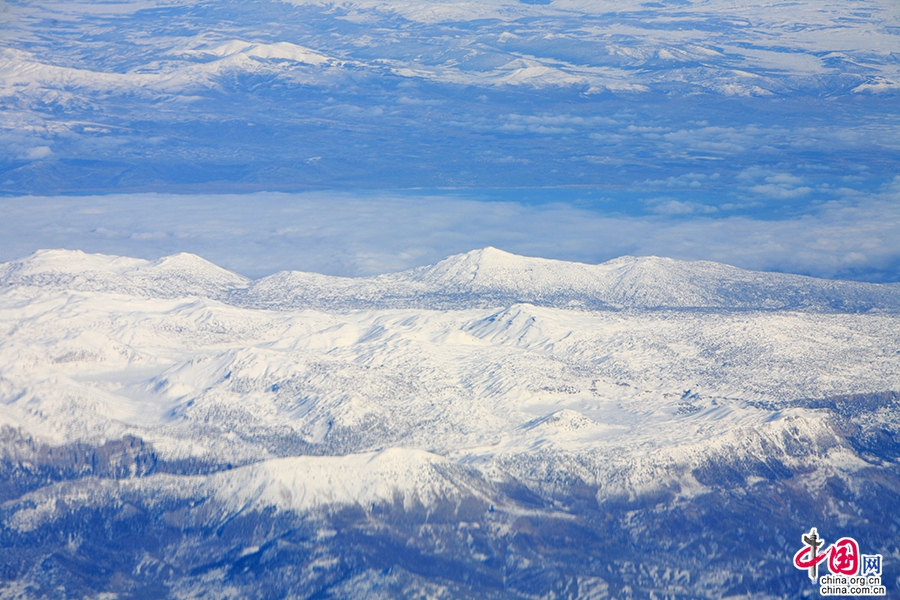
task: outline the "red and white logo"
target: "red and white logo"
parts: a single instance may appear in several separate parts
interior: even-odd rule
[[[794,565],[797,569],[806,570],[812,582],[820,582],[820,595],[883,596],[887,594],[885,588],[881,583],[882,555],[860,555],[858,542],[854,538],[844,537],[819,551],[825,544],[825,540],[819,536],[816,528],[812,528],[809,532],[801,536],[803,547],[795,553],[793,560]],[[830,575],[823,575],[819,581],[819,567],[823,562],[827,564]]]

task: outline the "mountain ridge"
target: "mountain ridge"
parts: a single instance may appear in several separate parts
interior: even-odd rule
[[[831,312],[900,311],[900,285],[820,279],[801,275],[748,270],[712,261],[687,261],[655,256],[639,257],[625,256],[596,264],[515,255],[490,246],[445,258],[439,262],[394,273],[363,277],[344,277],[299,271],[283,271],[252,281],[193,254],[180,253],[152,261],[65,250],[41,250],[24,259],[0,264],[0,282],[6,287],[14,285],[48,288],[115,291],[152,297],[202,296],[239,307],[282,310],[309,309],[342,310],[385,308],[417,308],[458,309],[507,306],[516,303],[589,310],[660,309],[789,310]]]

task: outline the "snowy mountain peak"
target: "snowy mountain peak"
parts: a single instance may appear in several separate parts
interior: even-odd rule
[[[108,290],[116,287],[121,280],[124,273],[149,264],[146,260],[99,254],[90,254],[77,250],[53,249],[37,251],[28,257],[0,265],[0,284],[5,287],[20,286],[49,289],[101,289]]]
[[[422,450],[401,448],[389,448],[381,451],[340,456],[311,457],[307,456],[271,460],[216,475],[211,483],[211,491],[223,501],[237,507],[256,506],[261,509],[271,506],[298,511],[306,511],[319,506],[333,504],[354,504],[366,506],[376,503],[391,503],[399,498],[407,508],[417,503],[432,504],[443,498],[461,498],[468,495],[481,495],[461,468],[448,459]]]
[[[181,252],[175,254],[163,257],[153,262],[152,265],[179,268],[211,267],[221,270],[221,268],[195,254],[185,252]]]
[[[483,270],[519,268],[526,262],[534,259],[510,253],[489,246],[484,248],[473,250],[468,252],[450,256],[433,265],[422,267],[419,269],[430,273],[455,272],[453,271],[464,272],[468,271],[474,274]]]
[[[687,261],[655,256],[638,257],[624,256],[597,265],[540,258],[522,257],[489,247],[448,258],[434,265],[396,274],[391,278],[394,283],[414,281],[442,294],[462,294],[492,298],[496,305],[523,302],[537,305],[594,308],[668,308],[796,310],[824,310],[830,312],[854,312],[875,309],[900,311],[900,284],[883,285],[818,279],[796,275],[750,271],[710,261]]]
[[[155,261],[101,254],[90,254],[77,250],[54,249],[37,251],[27,258],[0,265],[0,283],[7,287],[14,285],[47,289],[62,289],[111,292],[153,297],[173,297],[196,296],[221,299],[231,291],[247,286],[247,278],[222,268],[194,254],[180,253],[162,258]]]
[[[490,246],[463,254],[452,256],[433,265],[407,272],[415,279],[432,284],[466,291],[487,290],[510,292],[538,291],[543,293],[578,285],[586,279],[590,279],[593,266],[580,263],[515,255]]]
[[[81,274],[88,272],[95,272],[118,273],[149,264],[147,260],[111,255],[87,253],[80,250],[60,249],[41,249],[25,258],[0,265],[5,270],[0,272],[5,275],[9,273],[29,274],[53,272],[58,273]]]
[[[159,277],[178,277],[198,283],[202,282],[215,283],[223,287],[241,287],[250,282],[248,278],[223,268],[201,257],[194,254],[184,252],[164,257],[139,269],[141,272]]]
[[[521,264],[522,262],[530,260],[530,257],[519,255],[504,251],[492,246],[487,246],[481,249],[477,249],[455,256],[459,258],[474,261],[481,266],[491,267],[492,266],[501,267]],[[449,257],[444,260],[449,260],[455,257]]]

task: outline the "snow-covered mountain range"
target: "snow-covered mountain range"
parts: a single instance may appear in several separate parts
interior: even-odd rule
[[[239,0],[144,0],[133,2],[67,2],[33,0],[0,6],[0,104],[0,192],[15,195],[159,190],[392,189],[416,187],[621,186],[656,191],[643,196],[689,211],[692,203],[743,213],[762,201],[803,198],[816,188],[815,202],[842,196],[841,189],[870,194],[895,176],[896,95],[900,90],[898,15],[892,0],[781,2],[586,0],[433,0],[259,1],[251,6]],[[799,157],[785,161],[784,148]]]
[[[661,515],[708,508],[722,494],[795,496],[795,504],[814,508],[818,518],[859,525],[850,509],[864,512],[898,497],[896,458],[900,455],[900,286],[831,281],[748,271],[710,262],[624,257],[597,266],[523,257],[488,248],[450,257],[431,266],[366,279],[284,272],[253,281],[185,253],[154,261],[54,250],[0,265],[0,442],[3,475],[2,536],[34,551],[15,558],[0,579],[2,597],[48,589],[75,576],[79,567],[47,567],[48,556],[108,561],[111,541],[101,541],[79,519],[114,519],[140,528],[174,527],[179,541],[158,541],[116,567],[126,582],[117,593],[134,592],[147,586],[147,564],[163,581],[166,595],[187,598],[199,588],[226,598],[228,588],[260,591],[232,571],[245,558],[281,546],[276,531],[294,518],[313,528],[301,546],[306,573],[290,575],[273,564],[253,572],[281,582],[276,595],[367,597],[432,593],[440,597],[555,597],[667,592],[675,597],[719,596],[723,564],[713,549],[691,577],[632,574],[613,557],[546,580],[564,562],[554,533],[517,559],[512,550],[528,528],[577,524],[601,548],[617,535],[657,532]],[[778,553],[790,551],[805,524],[773,534],[771,545],[753,556],[778,568]],[[253,517],[252,533],[227,534],[233,538],[215,551],[205,530]],[[395,578],[373,566],[372,540],[396,545]],[[805,576],[786,580],[761,577],[759,591],[789,597],[801,589]],[[724,545],[728,531],[706,522],[693,535]],[[346,557],[346,531],[366,531],[362,554]],[[67,550],[48,550],[47,531],[67,531]],[[659,566],[666,562],[634,541],[629,551]],[[78,590],[115,591],[111,577]],[[883,492],[868,509],[859,508],[860,494]],[[415,529],[418,541],[398,542],[399,530]],[[746,529],[754,531],[758,508],[746,509]],[[730,584],[751,594],[753,577]],[[882,482],[861,492],[874,469]],[[431,514],[449,530],[428,529]],[[431,561],[453,560],[446,568],[421,566]],[[796,507],[777,517],[791,524]],[[461,535],[460,522],[481,529]],[[176,554],[195,571],[180,571]]]
[[[236,307],[275,310],[326,310],[339,311],[388,308],[459,309],[507,306],[516,303],[568,309],[671,309],[790,310],[834,313],[893,312],[900,310],[900,284],[877,284],[819,279],[795,275],[749,271],[709,261],[684,261],[655,257],[625,257],[595,265],[519,256],[490,247],[447,258],[434,265],[372,277],[347,278],[287,270],[255,281],[227,271],[195,255],[183,253],[152,261],[61,250],[38,251],[29,258],[0,265],[0,285],[117,293],[153,298],[203,297]]]

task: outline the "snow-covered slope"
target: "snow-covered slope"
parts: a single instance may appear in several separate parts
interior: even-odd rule
[[[32,539],[80,515],[122,510],[126,516],[183,523],[183,531],[222,527],[236,519],[344,519],[363,524],[400,510],[427,525],[433,514],[481,520],[488,540],[506,536],[518,518],[577,519],[581,507],[650,502],[700,502],[726,485],[738,490],[790,479],[789,492],[814,494],[826,481],[848,486],[874,466],[893,464],[899,427],[900,347],[896,285],[867,285],[743,271],[722,265],[627,257],[596,266],[520,257],[487,248],[410,271],[359,280],[283,272],[254,283],[189,254],[152,261],[51,250],[0,266],[0,473],[0,518],[9,535]],[[230,561],[261,552],[262,530],[250,525]],[[493,552],[463,537],[461,544],[477,563]]]
[[[487,489],[479,489],[481,481],[450,460],[423,451],[403,449],[389,449],[384,451],[335,457],[295,457],[269,460],[207,476],[179,477],[163,475],[131,480],[119,485],[98,485],[90,495],[72,493],[66,489],[51,489],[32,495],[27,503],[31,505],[16,512],[8,524],[19,530],[28,531],[53,518],[59,510],[71,510],[73,505],[100,505],[111,500],[124,487],[133,494],[150,489],[163,489],[173,497],[207,498],[218,502],[224,514],[273,508],[283,511],[307,512],[332,505],[364,505],[397,503],[408,508],[433,505],[438,502],[457,502],[475,497],[488,501]]]

